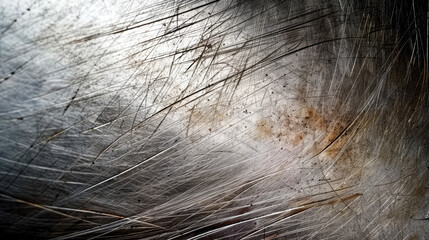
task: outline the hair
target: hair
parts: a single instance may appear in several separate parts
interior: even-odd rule
[[[385,239],[416,239],[429,237],[428,213],[429,209],[428,22],[428,1],[370,0],[300,0],[114,1],[32,1],[0,2],[3,18],[0,24],[0,144],[0,230],[4,236],[44,239]]]

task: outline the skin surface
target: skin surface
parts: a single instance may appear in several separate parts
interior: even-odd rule
[[[129,1],[102,0],[98,1],[0,1],[2,17],[0,26],[0,230],[2,235],[27,239],[389,239],[429,239],[429,193],[428,5],[427,1],[399,1],[233,0],[198,1],[187,0]]]

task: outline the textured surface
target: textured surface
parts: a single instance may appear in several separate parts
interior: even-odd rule
[[[429,179],[428,30],[428,1],[397,1],[229,0],[210,1],[174,0],[12,1],[0,0],[0,230],[3,235],[23,238],[88,239],[429,239]]]

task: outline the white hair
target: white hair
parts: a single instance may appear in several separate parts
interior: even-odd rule
[[[83,239],[421,239],[429,237],[428,148],[428,1],[348,1],[282,0],[144,1],[140,0],[50,1],[0,1],[3,19],[0,24],[0,227],[4,235],[22,238]]]

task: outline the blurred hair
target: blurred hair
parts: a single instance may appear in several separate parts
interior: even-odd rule
[[[153,1],[34,1],[0,2],[3,18],[0,28],[0,209],[2,235],[36,239],[399,239],[429,238],[428,147],[428,1],[271,0]]]

